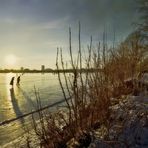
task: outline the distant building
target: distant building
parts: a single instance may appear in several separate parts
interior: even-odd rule
[[[24,67],[21,67],[20,70],[23,71],[24,69]]]
[[[41,65],[41,71],[44,71],[45,70],[45,66],[43,65]]]

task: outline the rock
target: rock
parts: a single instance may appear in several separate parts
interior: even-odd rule
[[[110,145],[103,141],[104,140],[96,139],[93,143],[92,142],[88,148],[110,148]]]

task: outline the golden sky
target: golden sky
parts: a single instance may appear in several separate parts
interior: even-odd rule
[[[107,29],[108,39],[109,44],[112,44],[113,38],[113,33],[115,29],[116,35],[116,41],[117,43],[124,39],[128,34],[134,30],[134,26],[130,25],[134,22],[137,21],[138,17],[137,7],[135,1],[136,0],[0,0],[0,60],[0,68],[21,68],[19,67],[39,68],[43,64],[47,67],[55,68],[55,64],[56,52],[57,47],[62,47],[64,51],[64,57],[67,58],[68,56],[68,29],[70,25],[72,29],[72,43],[74,52],[78,51],[77,50],[78,36],[78,21],[81,21],[82,31],[81,35],[82,39],[82,44],[83,48],[88,47],[86,45],[89,41],[91,35],[93,35],[93,42],[95,43],[102,40],[102,36],[104,29],[104,25]]]

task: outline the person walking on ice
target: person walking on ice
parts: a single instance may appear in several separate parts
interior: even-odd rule
[[[14,78],[13,76],[10,82],[10,84],[13,88],[14,80],[15,76]]]
[[[17,81],[17,85],[20,85],[20,76],[18,76]]]

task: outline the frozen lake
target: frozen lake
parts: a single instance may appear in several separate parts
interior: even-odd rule
[[[34,86],[39,92],[42,106],[46,106],[50,104],[54,103],[62,99],[63,99],[62,91],[61,90],[58,79],[57,75],[51,74],[24,74],[21,78],[20,84],[19,88],[16,84],[16,79],[19,74],[9,73],[7,74],[0,74],[0,122],[14,118],[24,114],[30,112],[35,109],[36,105],[36,100]],[[15,121],[3,126],[0,126],[0,146],[2,146],[7,143],[15,139],[23,133],[25,131],[23,130],[25,123],[26,125],[30,121],[29,117],[23,119]],[[14,85],[13,89],[9,86],[10,81],[13,76],[15,77]]]

